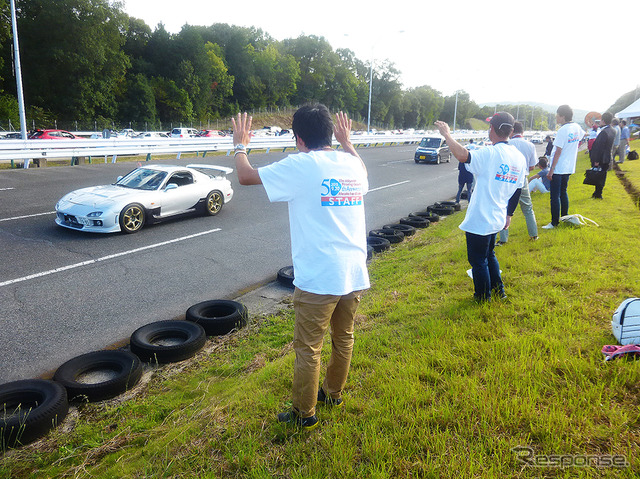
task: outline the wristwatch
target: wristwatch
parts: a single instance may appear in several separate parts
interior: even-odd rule
[[[240,143],[236,145],[235,144],[234,149],[236,152],[241,151],[246,151],[246,146],[243,144]]]

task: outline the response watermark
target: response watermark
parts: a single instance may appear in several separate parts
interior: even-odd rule
[[[518,446],[511,449],[516,455],[517,460],[521,463],[531,467],[550,468],[558,467],[562,468],[577,467],[616,468],[624,468],[629,467],[626,456],[622,455],[592,454],[536,454],[534,448],[527,446]]]

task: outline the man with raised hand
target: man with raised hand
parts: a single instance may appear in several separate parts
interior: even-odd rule
[[[343,405],[342,393],[350,366],[354,340],[354,319],[362,291],[370,287],[366,264],[367,250],[365,218],[363,197],[368,191],[367,169],[350,140],[351,120],[343,112],[337,113],[335,127],[325,105],[315,104],[302,106],[293,116],[292,128],[299,152],[289,155],[280,161],[255,170],[249,162],[246,149],[251,139],[251,117],[239,114],[233,121],[236,170],[241,185],[263,184],[270,202],[288,202],[295,291],[293,297],[295,320],[293,345],[296,355],[294,367],[292,410],[278,414],[278,421],[295,425],[308,430],[317,427],[316,404],[338,407]],[[319,390],[320,362],[324,335],[330,326],[332,352],[323,384]],[[343,153],[332,148],[332,133],[343,149]]]
[[[546,229],[553,229],[560,223],[560,217],[568,214],[569,206],[569,200],[567,189],[569,178],[575,171],[576,162],[579,145],[585,134],[584,130],[576,123],[572,121],[573,111],[569,105],[562,105],[557,109],[556,122],[562,125],[556,135],[551,156],[551,165],[547,176],[550,181],[550,198],[551,222],[541,228]]]
[[[490,120],[489,138],[494,145],[470,152],[453,138],[447,123],[438,120],[435,124],[445,139],[452,153],[476,178],[474,190],[464,219],[459,228],[466,232],[467,254],[468,260],[471,265],[474,288],[474,299],[479,302],[490,300],[493,292],[500,298],[506,298],[498,261],[494,253],[496,234],[501,230],[509,227],[511,219],[519,201],[520,191],[526,180],[528,169],[525,158],[516,147],[508,144],[509,135],[513,129],[514,117],[507,112],[498,112]]]

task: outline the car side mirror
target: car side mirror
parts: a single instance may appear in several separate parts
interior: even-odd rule
[[[122,176],[118,176],[116,180],[116,182],[118,182],[124,177]]]
[[[173,190],[178,188],[178,185],[174,183],[170,183],[165,187],[165,191]]]

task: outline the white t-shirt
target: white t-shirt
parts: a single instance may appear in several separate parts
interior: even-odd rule
[[[554,143],[554,147],[550,155],[552,162],[557,148],[563,148],[554,170],[554,174],[571,174],[575,173],[576,160],[580,141],[585,136],[585,132],[577,123],[572,122],[564,124],[558,131]]]
[[[536,150],[535,145],[531,142],[520,136],[515,136],[510,139],[508,143],[514,146],[524,155],[528,165],[529,169],[535,167],[538,161],[536,155]]]
[[[288,202],[293,265],[294,269],[294,285],[302,290],[317,294],[343,295],[355,291],[369,288],[370,284],[366,265],[367,249],[365,217],[363,197],[368,192],[368,182],[366,172],[358,158],[346,153],[333,150],[293,154],[280,161],[257,170],[271,202]]]
[[[517,148],[501,141],[495,145],[471,152],[467,169],[476,176],[476,182],[473,193],[463,221],[459,227],[463,231],[483,236],[496,233],[503,229],[506,223],[507,206],[510,199],[518,188],[522,188],[526,179],[528,170],[524,156]]]

